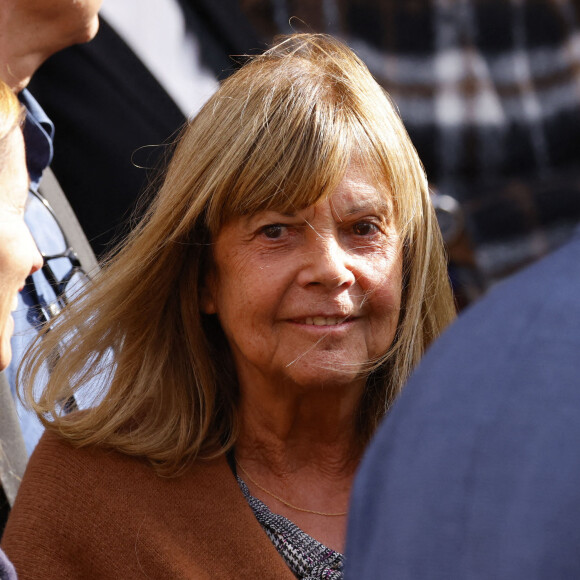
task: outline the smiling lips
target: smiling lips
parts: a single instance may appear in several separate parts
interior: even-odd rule
[[[351,320],[351,317],[347,316],[315,316],[313,317],[308,317],[295,321],[301,324],[317,326],[334,326]]]

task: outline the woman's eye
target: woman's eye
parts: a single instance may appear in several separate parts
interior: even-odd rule
[[[374,224],[370,222],[359,222],[353,225],[353,233],[358,236],[367,236],[372,235],[378,232],[379,228]]]
[[[273,224],[265,226],[261,229],[261,232],[266,238],[271,239],[276,239],[280,238],[283,234],[285,226],[278,224]]]

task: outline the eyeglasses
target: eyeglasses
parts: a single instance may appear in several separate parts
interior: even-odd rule
[[[48,201],[37,191],[30,189],[26,215],[34,222],[43,224],[41,229],[34,228],[33,234],[38,248],[43,258],[43,265],[41,269],[27,278],[27,289],[32,295],[36,306],[34,314],[37,324],[44,325],[61,311],[68,303],[77,290],[90,280],[82,267],[80,262]]]

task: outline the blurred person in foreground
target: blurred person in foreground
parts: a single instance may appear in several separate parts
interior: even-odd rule
[[[25,214],[25,219],[39,249],[46,258],[42,269],[27,279],[27,283],[18,296],[18,307],[14,313],[15,331],[12,341],[13,360],[4,373],[0,374],[0,391],[9,390],[16,396],[16,372],[24,354],[38,331],[60,308],[72,286],[98,265],[75,215],[49,167],[53,156],[54,126],[27,88],[32,77],[45,60],[65,47],[90,40],[98,30],[98,10],[102,0],[3,0],[0,4],[0,78],[10,86],[26,109],[26,119],[23,127],[30,192]],[[32,451],[43,430],[35,415],[27,411],[15,400],[23,437],[28,453]],[[90,140],[91,136],[87,130],[86,138]]]
[[[580,230],[571,241],[549,256],[491,290],[487,296],[463,314],[432,347],[378,431],[362,463],[354,486],[349,518],[345,576],[352,579],[445,580],[488,578],[499,580],[543,580],[580,578],[580,463],[577,444],[580,440],[580,300]]]
[[[24,284],[26,277],[41,267],[42,258],[24,221],[24,215],[28,192],[28,176],[26,167],[24,143],[21,128],[25,113],[16,96],[4,82],[0,81],[0,371],[4,370],[10,362],[12,355],[10,339],[14,329],[14,322],[10,312],[16,308],[18,292]],[[0,549],[0,580],[12,580],[16,578],[14,570]],[[6,460],[3,447],[4,442],[0,438],[0,462]]]
[[[33,350],[22,375],[27,398],[49,429],[32,457],[6,530],[3,546],[23,578],[42,577],[159,578],[342,578],[346,510],[353,475],[369,437],[428,345],[455,315],[439,231],[421,164],[390,101],[355,55],[342,43],[321,35],[299,35],[283,39],[265,54],[252,59],[223,84],[181,135],[164,182],[147,215],[84,296],[57,318]],[[62,407],[89,379],[100,378],[103,390],[92,409],[64,414]],[[54,367],[42,394],[36,401],[30,386],[41,377],[47,357]],[[115,352],[115,366],[108,365],[110,348]],[[69,348],[58,352],[64,337]]]

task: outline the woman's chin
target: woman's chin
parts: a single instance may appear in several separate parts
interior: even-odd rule
[[[293,384],[305,390],[312,389],[318,389],[333,390],[346,388],[350,390],[359,384],[364,385],[365,381],[362,370],[362,365],[358,364],[347,365],[349,364],[336,362],[331,364],[320,361],[318,364],[311,362],[305,363],[299,368],[289,370],[288,377]],[[299,361],[296,365],[301,365]]]

